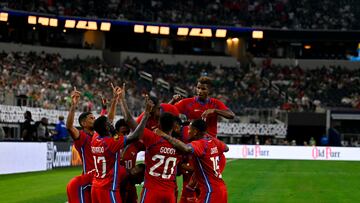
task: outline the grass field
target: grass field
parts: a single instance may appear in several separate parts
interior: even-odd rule
[[[320,161],[294,161],[272,160],[230,160],[227,164],[223,177],[227,185],[228,190],[229,202],[233,203],[242,202],[307,202],[322,202],[326,203],[331,202],[360,202],[360,162]],[[20,202],[33,203],[47,202],[58,203],[62,203],[66,202],[66,185],[69,180],[81,172],[81,168],[65,168],[50,171],[8,175],[0,175],[0,203]]]

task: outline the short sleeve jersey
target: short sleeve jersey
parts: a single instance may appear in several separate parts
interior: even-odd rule
[[[208,136],[198,140],[194,141],[188,144],[193,148],[193,152],[194,158],[193,160],[194,164],[194,170],[196,177],[200,177],[202,178],[197,178],[199,183],[200,187],[208,192],[212,192],[214,187],[215,188],[219,187],[225,184],[223,180],[222,181],[222,176],[220,171],[219,160],[223,153],[226,148],[226,145],[217,139],[210,136]]]
[[[99,188],[107,190],[119,190],[119,185],[120,178],[119,174],[120,160],[120,149],[125,147],[126,141],[126,137],[124,136],[110,137],[112,136],[100,136],[96,133],[95,133],[91,143],[91,152],[92,152],[95,165],[96,173],[93,180],[93,187]]]
[[[189,120],[201,119],[201,115],[207,110],[209,109],[228,110],[228,107],[222,102],[221,101],[214,98],[209,98],[204,102],[200,101],[198,97],[196,96],[197,97],[188,98],[180,100],[179,102],[175,104],[175,105],[179,111],[179,113],[186,115]],[[214,137],[216,137],[217,133],[217,116],[218,115],[214,114],[213,115],[209,115],[206,119],[207,129],[208,134]]]
[[[134,167],[136,163],[137,155],[139,151],[144,151],[145,148],[142,142],[140,141],[136,141],[132,143],[127,145],[124,150],[123,150],[120,164],[123,166],[125,166],[126,169],[130,169]]]
[[[84,131],[85,130],[80,130],[79,133],[79,138],[75,140],[74,141],[74,145],[80,156],[82,161],[83,174],[85,174],[94,169],[94,162],[91,151],[91,146],[92,136]]]
[[[143,142],[146,148],[145,155],[145,163],[146,167],[144,185],[145,188],[166,191],[174,191],[176,187],[176,180],[177,166],[180,161],[181,157],[179,153],[169,142],[157,135],[153,132],[145,128],[143,138]]]

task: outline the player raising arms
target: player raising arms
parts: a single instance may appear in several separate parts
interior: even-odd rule
[[[94,177],[91,193],[92,201],[94,203],[107,203],[122,202],[120,196],[119,188],[120,182],[119,178],[120,156],[119,152],[127,143],[139,138],[143,134],[146,123],[150,115],[150,113],[153,107],[153,103],[146,97],[146,105],[144,117],[135,130],[135,131],[126,136],[119,136],[117,135],[113,126],[105,116],[102,116],[95,120],[94,127],[95,133],[91,143],[91,149],[95,165],[96,173]]]
[[[226,144],[213,137],[206,134],[206,125],[205,121],[199,119],[191,122],[189,129],[189,134],[191,142],[187,144],[164,133],[157,129],[157,133],[162,137],[168,141],[178,149],[186,153],[192,153],[194,156],[193,163],[194,161],[194,172],[198,182],[200,190],[200,196],[197,202],[222,202],[227,203],[227,191],[226,186],[222,178],[219,165],[219,158],[223,153],[228,151],[229,149]]]
[[[68,203],[87,203],[91,202],[91,184],[93,176],[94,168],[94,163],[91,151],[91,143],[92,137],[94,133],[93,126],[95,120],[95,116],[90,112],[85,112],[80,115],[78,119],[80,125],[82,129],[80,130],[74,127],[73,123],[74,123],[75,112],[79,102],[81,93],[74,88],[74,90],[71,94],[71,105],[67,119],[66,126],[71,136],[74,141],[74,145],[80,156],[82,161],[83,168],[82,175],[74,178],[68,183],[67,188]],[[109,114],[109,119],[113,120],[115,113],[115,108],[118,96],[116,93],[116,88],[112,85],[114,96],[111,104],[111,108]]]
[[[181,100],[176,103],[176,100],[180,99],[179,95],[174,95],[173,99],[169,102],[175,104],[180,113],[186,115],[189,120],[193,120],[202,118],[206,121],[207,127],[207,133],[215,138],[217,135],[217,120],[218,116],[220,116],[229,119],[234,119],[235,115],[224,103],[217,99],[209,97],[210,92],[212,84],[211,78],[203,76],[198,79],[196,88],[196,92],[197,96],[190,98],[186,98]]]
[[[170,143],[158,136],[153,132],[145,128],[142,140],[146,148],[145,155],[145,162],[146,168],[144,181],[144,185],[140,203],[152,203],[156,202],[167,203],[176,203],[175,191],[177,187],[176,184],[176,176],[177,166],[180,161],[181,157],[177,151]],[[162,113],[160,116],[160,129],[167,134],[171,134],[174,126],[174,116],[170,113]],[[125,100],[125,90],[123,87],[124,93],[120,100],[121,107],[125,120],[129,123],[137,124],[130,113]]]

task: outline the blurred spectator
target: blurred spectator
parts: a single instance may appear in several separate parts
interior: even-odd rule
[[[48,129],[48,119],[44,117],[41,120],[36,122],[35,124],[36,128],[37,136],[38,141],[47,141],[51,140],[50,135],[50,133]]]
[[[34,125],[34,121],[32,119],[32,115],[30,111],[26,111],[24,114],[25,121],[21,125],[21,136],[23,141],[34,141],[34,132],[35,134]]]
[[[68,139],[68,132],[66,126],[64,122],[64,118],[63,116],[59,116],[59,121],[56,125],[55,130],[56,131],[54,135],[53,136],[53,140],[56,141],[67,141]]]
[[[311,136],[309,143],[310,146],[316,146],[316,141],[313,136],[312,138]]]

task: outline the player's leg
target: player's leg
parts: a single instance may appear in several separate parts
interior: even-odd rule
[[[84,175],[80,175],[82,176],[77,176],[70,180],[70,181],[67,186],[67,190],[68,202],[71,203],[91,203],[90,187],[91,179],[90,180],[84,177]]]

